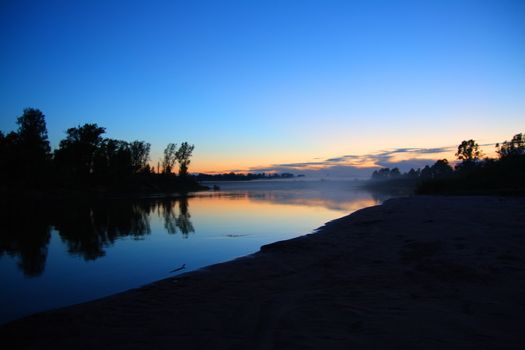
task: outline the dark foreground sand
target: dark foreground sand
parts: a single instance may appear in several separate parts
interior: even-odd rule
[[[59,310],[35,315],[6,325],[0,329],[1,346],[64,349],[146,349],[423,349],[525,349],[525,199],[473,197],[418,197],[391,200],[380,206],[366,209],[327,224],[318,233],[265,246],[254,255],[162,281],[104,299]]]

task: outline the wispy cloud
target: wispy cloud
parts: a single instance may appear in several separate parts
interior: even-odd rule
[[[305,174],[315,176],[324,176],[328,175],[333,176],[368,177],[376,169],[380,167],[399,167],[402,171],[406,171],[412,168],[419,168],[432,164],[438,159],[438,155],[448,154],[454,150],[454,145],[434,148],[400,148],[388,149],[368,154],[360,155],[346,155],[319,160],[306,162],[287,163],[275,164],[269,166],[249,168],[249,171],[264,172],[289,172],[297,174]]]

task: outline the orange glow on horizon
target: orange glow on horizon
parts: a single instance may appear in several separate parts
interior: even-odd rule
[[[357,198],[341,201],[340,199],[334,200],[323,198],[305,198],[299,197],[286,202],[283,202],[278,199],[267,192],[262,198],[250,197],[248,192],[244,193],[223,195],[219,194],[212,194],[209,196],[200,195],[191,199],[191,212],[197,211],[202,207],[218,216],[226,215],[232,212],[242,213],[255,212],[259,215],[266,214],[277,220],[282,216],[284,220],[293,212],[302,213],[307,207],[314,212],[331,210],[340,211],[346,213],[350,213],[365,207],[377,205],[377,201],[371,198]],[[280,206],[284,210],[278,210]],[[325,214],[320,212],[320,216]]]
[[[360,169],[380,168],[377,156],[384,152],[388,152],[389,149],[377,151],[371,153],[356,155],[350,158],[337,162],[329,162],[330,156],[324,157],[311,158],[296,154],[292,154],[288,155],[280,154],[273,156],[267,155],[254,157],[241,155],[230,156],[223,159],[219,159],[205,155],[199,155],[194,158],[190,166],[190,173],[197,173],[218,174],[234,172],[242,174],[263,172],[268,173],[281,172],[271,168],[280,167],[286,168],[290,171],[300,172],[306,170],[316,170],[318,171],[330,168],[332,166],[348,166]],[[427,153],[414,151],[398,152],[394,152],[386,158],[391,163],[400,162],[414,160],[426,160],[435,161],[439,159],[447,159],[452,165],[456,160],[456,146],[447,146],[445,151],[434,153],[429,152]],[[483,152],[484,157],[497,158],[494,145],[490,144],[487,146],[480,146]],[[157,170],[157,162],[150,162],[150,166]],[[345,151],[339,153],[345,154]]]

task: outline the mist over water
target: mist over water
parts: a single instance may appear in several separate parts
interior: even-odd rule
[[[23,203],[4,203],[0,217],[3,226],[0,232],[0,275],[3,286],[0,290],[0,323],[36,312],[90,300],[143,285],[157,280],[256,252],[261,245],[310,233],[328,221],[341,217],[361,208],[378,204],[389,198],[359,189],[354,181],[334,180],[295,180],[268,180],[244,182],[223,182],[209,185],[219,185],[221,190],[196,193],[189,197],[70,201],[55,201]]]
[[[345,213],[382,202],[390,197],[388,194],[380,193],[373,193],[362,188],[360,181],[337,178],[333,180],[319,179],[309,179],[299,180],[295,179],[277,180],[258,180],[247,182],[238,181],[226,182],[210,182],[205,184],[211,187],[216,185],[222,190],[213,194],[219,196],[223,195],[228,196],[233,195],[246,196],[253,201],[261,201],[279,204],[301,205],[308,206],[315,206]]]

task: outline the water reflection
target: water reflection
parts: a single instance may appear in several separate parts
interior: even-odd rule
[[[16,258],[18,265],[27,277],[39,276],[44,271],[46,260],[51,228],[55,228],[71,255],[79,256],[86,260],[93,260],[105,256],[107,247],[111,246],[117,239],[127,237],[134,239],[141,239],[150,233],[150,214],[155,213],[164,218],[164,226],[169,233],[174,234],[180,231],[185,237],[194,230],[189,211],[188,198],[130,200],[124,199],[114,200],[48,201],[44,202],[40,200],[3,202],[0,215],[0,219],[4,226],[0,233],[0,256],[6,254]]]
[[[350,182],[324,181],[284,182],[272,180],[267,182],[231,183],[220,184],[221,191],[201,192],[187,198],[164,198],[96,200],[71,200],[51,201],[42,199],[18,200],[0,198],[0,274],[2,285],[0,289],[0,323],[39,311],[79,303],[140,286],[182,272],[190,271],[212,264],[229,260],[255,252],[263,245],[309,233],[328,221],[341,217],[361,208],[378,204],[390,196],[360,190]]]
[[[319,182],[286,182],[273,181],[265,182],[221,184],[222,190],[218,192],[198,193],[195,197],[97,200],[20,200],[16,201],[0,200],[0,256],[8,255],[15,259],[19,268],[28,277],[40,276],[44,271],[52,232],[55,230],[69,254],[91,262],[106,255],[108,249],[120,239],[142,240],[152,232],[151,220],[162,222],[164,230],[170,235],[178,235],[187,239],[195,230],[190,211],[189,201],[193,201],[194,208],[199,216],[198,224],[204,229],[214,226],[216,232],[220,232],[219,225],[226,227],[225,237],[244,237],[250,226],[256,225],[263,229],[268,220],[276,222],[291,222],[304,221],[305,209],[314,207],[325,209],[320,215],[317,225],[321,225],[328,219],[344,215],[364,207],[375,205],[387,199],[388,195],[366,192],[358,189],[350,182],[323,181]]]
[[[220,186],[221,191],[208,193],[207,195],[218,198],[231,198],[232,200],[247,199],[252,201],[301,206],[316,207],[321,207],[329,209],[348,213],[369,206],[376,205],[394,196],[391,193],[372,191],[368,189],[363,189],[359,182],[344,180],[326,180],[314,181],[280,180],[274,180],[270,181],[252,181],[249,186],[242,182],[208,182],[207,185],[211,187],[215,185]],[[408,193],[398,194],[395,196],[408,195]]]
[[[13,203],[3,203],[0,207],[1,213],[0,218],[0,222],[3,227],[0,232],[0,256],[5,254],[18,257],[17,264],[26,276],[38,276],[43,272],[47,257],[47,249],[50,238],[50,227],[46,220],[48,216],[42,211],[39,202],[29,201],[20,206]]]
[[[122,201],[97,201],[93,202],[87,202],[76,205],[69,203],[61,203],[62,207],[55,211],[58,215],[54,216],[51,223],[58,232],[62,240],[67,244],[68,252],[82,257],[86,260],[93,260],[105,255],[105,247],[112,245],[117,238],[129,236],[138,239],[150,232],[148,214],[150,210],[149,203]]]
[[[180,198],[176,200],[170,199],[164,199],[157,204],[157,212],[164,220],[164,227],[169,234],[176,234],[180,229],[180,231],[184,238],[187,238],[189,233],[194,233],[194,227],[190,220],[191,216],[189,212],[188,198]],[[175,209],[175,206],[178,201],[178,213]]]
[[[190,214],[188,208],[188,201],[186,200],[180,200],[179,203],[179,215],[176,222],[176,226],[180,229],[184,237],[187,237],[189,232],[194,232],[194,228],[190,220],[191,215]]]

